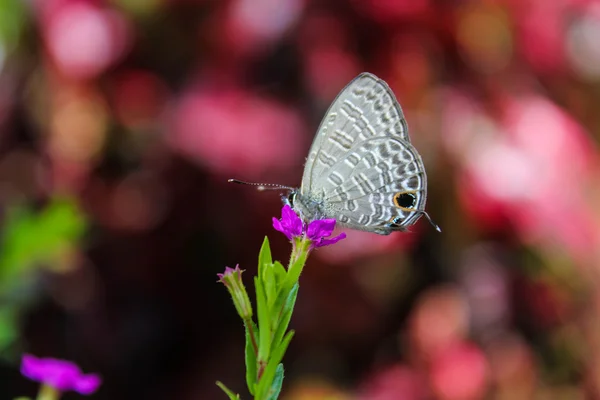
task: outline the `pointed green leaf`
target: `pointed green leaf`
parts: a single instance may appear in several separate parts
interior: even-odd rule
[[[235,394],[229,389],[221,382],[220,381],[216,381],[216,385],[220,388],[226,393],[230,400],[240,400],[239,394]]]
[[[270,323],[270,316],[263,286],[259,278],[255,277],[255,283],[257,306],[258,325],[259,337],[258,362],[265,361],[268,359],[270,351],[270,342],[271,338]]]
[[[259,253],[258,264],[258,276],[262,276],[264,265],[270,265],[273,263],[272,259],[270,246],[268,238],[266,235],[264,240]]]
[[[252,329],[255,340],[258,340],[258,330],[256,326],[251,319],[247,325],[245,322],[245,336],[246,340],[245,349],[246,378],[248,388],[250,393],[254,396],[257,377],[257,368],[256,353],[257,349],[255,349],[252,340],[250,333]],[[258,343],[255,344],[258,346]]]
[[[295,298],[297,294],[298,287],[292,287],[290,291],[286,291],[284,287],[280,287],[280,289],[276,300],[271,309],[272,317],[272,328],[274,332],[279,325],[281,319],[284,315],[285,311],[291,308],[293,310],[295,303]],[[293,301],[292,303],[289,303],[290,296],[294,290],[295,291]],[[299,286],[297,282],[295,286]]]
[[[271,310],[276,299],[277,293],[277,288],[275,275],[274,271],[273,264],[263,265],[263,275],[259,277],[263,284],[265,290],[265,294],[269,310]]]
[[[299,287],[297,283],[289,293],[287,299],[283,305],[281,313],[278,319],[278,321],[272,341],[272,350],[281,344],[280,343],[289,325],[295,304]]]
[[[259,399],[265,399],[271,388],[274,380],[277,368],[280,363],[281,362],[289,344],[294,335],[294,331],[289,331],[286,335],[281,344],[272,352],[271,357],[258,384],[256,398]]]
[[[284,376],[284,368],[281,362],[277,367],[273,381],[269,390],[268,396],[268,400],[277,400],[280,394],[283,382]]]

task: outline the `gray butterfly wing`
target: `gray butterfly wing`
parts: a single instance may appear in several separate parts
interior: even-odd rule
[[[308,156],[300,191],[302,196],[322,205],[321,210],[324,217],[335,218],[342,224],[354,229],[365,230],[387,235],[395,230],[404,230],[420,217],[425,208],[427,183],[423,163],[415,148],[410,143],[408,128],[401,109],[393,93],[385,82],[371,74],[363,73],[348,84],[334,100],[320,126]]]
[[[382,234],[388,234],[396,230],[405,230],[421,216],[425,208],[427,193],[427,179],[421,158],[410,143],[390,138],[373,138],[365,141],[351,150],[348,155],[339,162],[318,181],[322,191],[323,201],[327,208],[328,216],[335,218],[342,224],[354,229],[371,231]]]
[[[327,159],[340,159],[349,149],[356,142],[372,137],[392,137],[409,142],[408,129],[403,113],[392,91],[384,81],[369,73],[362,73],[354,79],[340,92],[327,111],[317,131],[306,162],[302,181],[302,189],[310,191],[312,182],[316,176],[320,176],[324,169],[328,169]],[[319,156],[325,161],[315,162]]]

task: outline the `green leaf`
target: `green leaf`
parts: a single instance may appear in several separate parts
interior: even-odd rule
[[[273,268],[277,282],[278,287],[280,287],[283,283],[287,277],[287,272],[285,268],[279,261],[275,261],[273,265]]]
[[[280,343],[289,325],[295,304],[296,299],[300,284],[296,283],[288,295],[285,302],[282,306],[282,310],[279,316],[277,325],[272,341],[272,350],[281,344]]]
[[[27,208],[19,207],[9,209],[3,228],[0,261],[0,279],[5,286],[10,286],[9,280],[20,278],[24,273],[40,264],[45,264],[52,267],[60,267],[65,255],[76,246],[86,227],[86,222],[84,217],[73,200],[62,198],[53,199],[41,212],[34,213]]]
[[[258,266],[258,272],[259,276],[262,276],[264,266],[273,264],[268,236],[267,238],[266,235],[264,240],[259,253]]]
[[[253,395],[255,394],[255,390],[257,378],[257,372],[256,349],[254,348],[250,334],[250,328],[254,334],[254,338],[258,338],[258,330],[256,326],[252,320],[249,321],[250,327],[245,322],[245,336],[246,340],[245,349],[246,378],[247,385],[250,393]]]
[[[254,280],[256,292],[259,336],[258,362],[263,362],[268,359],[270,351],[271,332],[270,331],[270,316],[264,289],[262,284],[259,278],[255,276]]]
[[[265,399],[270,394],[270,390],[272,386],[278,366],[282,360],[289,344],[294,335],[294,331],[289,331],[286,335],[281,344],[272,352],[271,357],[258,384],[256,399]]]
[[[268,396],[268,400],[277,400],[280,394],[283,382],[284,376],[284,369],[283,364],[279,363],[277,367],[273,381],[269,390]]]
[[[235,394],[229,389],[221,382],[220,381],[216,381],[216,385],[220,388],[226,393],[230,400],[240,400],[240,398],[239,394]]]
[[[262,281],[269,310],[271,310],[276,299],[277,293],[277,284],[274,271],[273,264],[263,265],[263,275],[258,278]]]

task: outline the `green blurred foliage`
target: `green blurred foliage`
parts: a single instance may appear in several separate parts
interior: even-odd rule
[[[19,290],[26,286],[32,276],[31,272],[38,268],[45,268],[56,271],[67,267],[68,255],[74,251],[86,229],[87,222],[83,214],[73,200],[68,198],[55,198],[39,211],[34,210],[30,207],[18,206],[8,210],[2,231],[0,258],[0,297],[5,303],[0,310],[0,351],[10,345],[18,337],[18,329],[16,325],[18,316],[18,306],[28,301],[27,291]]]
[[[4,49],[0,48],[0,51],[8,52],[9,50],[14,48],[18,45],[27,20],[27,12],[25,2],[18,0],[0,0],[0,40],[4,46]]]

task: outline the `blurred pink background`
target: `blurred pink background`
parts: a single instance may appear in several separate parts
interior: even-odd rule
[[[422,220],[408,233],[385,236],[349,231],[347,240],[313,253],[302,277],[299,299],[291,325],[297,332],[285,360],[284,399],[355,399],[359,400],[594,399],[600,396],[600,132],[600,1],[596,0],[55,0],[0,0],[0,381],[0,399],[35,394],[35,385],[18,376],[18,362],[23,352],[72,360],[105,379],[94,399],[225,399],[213,382],[218,379],[248,399],[244,383],[243,327],[215,274],[239,263],[250,286],[261,241],[269,235],[276,259],[287,260],[289,243],[271,227],[271,217],[280,215],[280,194],[226,183],[228,178],[299,186],[304,160],[317,127],[333,98],[355,75],[368,70],[388,82],[404,109],[413,142],[423,158],[429,178],[428,212],[444,231],[440,234]]]

